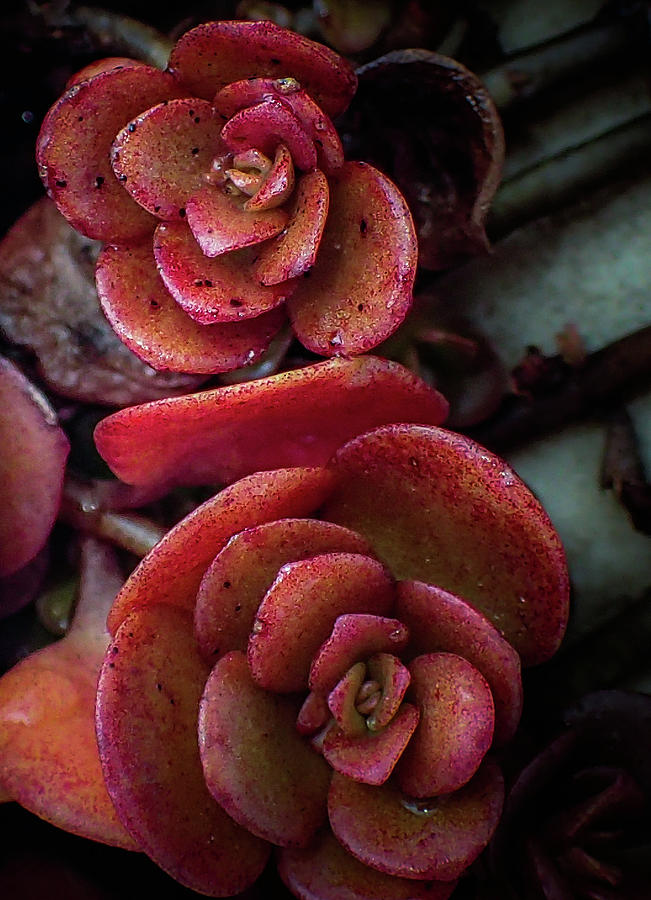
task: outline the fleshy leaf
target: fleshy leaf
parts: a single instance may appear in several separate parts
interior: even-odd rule
[[[409,667],[412,677],[409,696],[418,706],[421,712],[421,720],[417,731],[402,757],[397,773],[398,782],[403,791],[412,797],[425,798],[453,792],[465,785],[476,772],[491,744],[494,725],[493,701],[489,686],[481,674],[463,657],[447,653],[434,653],[418,657],[411,662]]]
[[[217,656],[231,650],[245,650],[258,607],[281,567],[286,563],[329,552],[342,552],[372,554],[372,550],[365,540],[347,529],[314,519],[281,519],[241,531],[233,536],[217,555],[201,581],[195,607],[195,627],[198,645],[206,659],[214,662]]]
[[[273,164],[261,188],[244,204],[244,208],[248,211],[272,208],[279,206],[289,199],[295,185],[295,177],[293,161],[289,149],[283,144],[279,144],[276,149]]]
[[[262,690],[253,682],[244,653],[233,651],[220,659],[214,667],[206,684],[200,707],[199,722],[199,746],[207,787],[233,819],[256,835],[280,846],[306,846],[326,819],[330,770],[324,761],[297,732],[295,725],[299,704],[295,698],[282,697]]]
[[[216,186],[206,186],[194,193],[186,203],[186,210],[188,223],[203,253],[210,258],[227,252],[258,244],[279,234],[287,223],[287,213],[281,208],[250,210],[244,208],[245,198],[235,196]]]
[[[393,877],[366,866],[346,851],[327,829],[318,838],[308,849],[281,849],[278,859],[278,869],[281,877],[289,889],[302,900],[447,900],[456,886],[456,881],[436,882]]]
[[[318,164],[327,175],[331,174],[343,165],[344,157],[341,141],[331,120],[302,88],[295,78],[289,77],[275,79],[271,78],[250,78],[226,85],[215,95],[214,104],[220,113],[229,118],[240,110],[271,97],[275,98],[291,109],[306,133],[315,142]]]
[[[0,459],[0,495],[2,499],[2,514],[0,518],[0,577],[8,576],[23,568],[44,546],[58,513],[66,463],[69,451],[69,443],[57,420],[56,414],[45,397],[22,373],[15,364],[0,356],[0,441],[2,448]]]
[[[138,849],[136,844],[119,822],[104,783],[94,730],[94,713],[97,678],[108,640],[104,622],[107,610],[122,582],[122,574],[111,549],[88,537],[82,546],[80,597],[72,626],[64,638],[25,658],[0,679],[0,782],[10,796],[26,808],[58,827],[88,838],[128,849]]]
[[[305,37],[282,28],[269,21],[246,22],[242,21],[221,21],[201,25],[185,33],[176,44],[170,56],[169,67],[172,73],[191,93],[209,100],[225,85],[251,77],[294,77],[327,113],[334,118],[346,109],[355,91],[357,81],[352,65],[328,48]]]
[[[563,635],[568,616],[568,575],[562,545],[542,506],[507,464],[466,437],[440,429],[395,424],[355,438],[337,452],[332,468],[338,478],[338,488],[325,505],[323,516],[365,534],[397,578],[414,578],[461,595],[484,612],[520,654],[525,665],[544,661],[555,652]]]
[[[353,360],[333,360],[259,380],[122,410],[102,420],[94,431],[98,450],[120,479],[128,483],[143,484],[160,481],[195,484],[232,481],[251,472],[286,466],[323,465],[343,442],[365,430],[390,420],[441,423],[448,409],[444,398],[402,366],[379,358],[365,357]]]
[[[196,651],[190,613],[168,605],[155,605],[134,612],[124,621],[106,655],[100,675],[97,698],[97,734],[105,780],[118,814],[140,846],[161,868],[186,887],[214,896],[235,894],[252,884],[263,870],[269,854],[269,846],[235,823],[215,801],[205,785],[196,736],[196,724],[200,698],[209,670]]]
[[[390,575],[381,563],[365,555],[345,553],[331,553],[284,565],[259,606],[248,645],[247,655],[254,679],[262,687],[282,693],[307,689],[310,664],[313,656],[330,632],[337,616],[347,612],[356,611],[384,615],[390,610],[394,599],[394,585]]]
[[[193,320],[180,308],[166,288],[157,270],[151,244],[147,243],[125,247],[106,246],[99,255],[96,273],[98,294],[104,313],[121,340],[136,354],[155,369],[208,374],[227,371],[252,363],[261,356],[284,321],[284,311],[278,307],[253,319],[204,325]]]
[[[261,283],[267,285],[276,284],[309,272],[316,260],[329,209],[329,190],[327,180],[319,169],[302,176],[298,181],[291,204],[288,209],[289,221],[286,227],[280,234],[260,248],[254,266],[254,270]]]
[[[358,693],[364,682],[366,674],[366,664],[360,661],[351,666],[344,674],[329,694],[327,700],[329,709],[341,733],[353,737],[360,737],[366,733],[366,724],[364,718],[356,708],[356,700]]]
[[[133,572],[118,595],[107,619],[109,630],[113,635],[125,617],[132,611],[156,602],[176,605],[188,611],[193,610],[199,585],[207,567],[233,534],[248,528],[283,517],[308,515],[321,505],[333,485],[330,473],[322,469],[296,468],[269,472],[258,472],[234,484],[201,505],[169,531]],[[187,546],[192,546],[192,552],[188,554]]]
[[[237,153],[254,148],[273,158],[279,145],[284,144],[290,151],[294,165],[302,171],[311,171],[316,165],[317,158],[315,145],[303,129],[300,122],[287,106],[275,99],[271,98],[236,113],[223,127],[221,135],[223,141],[230,150]]]
[[[318,652],[313,661],[310,669],[309,684],[311,690],[329,692],[352,664],[380,652],[400,653],[406,645],[409,634],[407,629],[400,621],[390,618],[358,613],[343,614],[336,619],[331,633]]]
[[[325,356],[365,353],[388,337],[404,319],[411,305],[417,258],[417,242],[412,219],[404,199],[392,182],[376,169],[364,163],[348,162],[330,180],[330,208],[317,259],[307,279],[301,283],[287,304],[295,333],[308,349]]]
[[[519,656],[484,614],[461,598],[435,586],[417,582],[399,582],[396,613],[410,628],[410,642],[407,653],[411,656],[438,651],[454,653],[467,659],[484,677],[490,685],[495,707],[495,743],[504,743],[512,737],[518,725],[522,708],[522,688]]]
[[[367,726],[372,731],[377,731],[389,723],[398,710],[411,680],[410,672],[398,658],[390,653],[380,652],[369,659],[367,664],[369,677],[376,681],[381,686],[381,695],[375,708],[367,718]]]
[[[288,283],[271,287],[260,284],[251,271],[256,250],[250,249],[238,250],[212,258],[205,257],[187,226],[183,221],[159,224],[154,237],[154,255],[163,282],[181,308],[193,319],[202,324],[237,321],[258,316],[284,302],[294,286]]]
[[[205,185],[205,177],[210,171],[213,159],[220,153],[220,134],[223,122],[209,103],[195,98],[184,98],[162,103],[144,110],[117,134],[111,149],[111,159],[116,178],[137,203],[152,214],[163,220],[178,220],[184,217],[187,199]]]
[[[37,144],[37,161],[41,177],[50,195],[69,222],[82,233],[94,239],[118,242],[130,242],[143,237],[152,230],[155,220],[131,199],[115,176],[111,167],[109,150],[116,135],[135,115],[161,102],[187,94],[169,74],[149,66],[142,65],[110,69],[70,88],[50,110],[43,121]]]
[[[417,879],[451,880],[458,877],[475,859],[487,844],[498,823],[503,803],[504,789],[501,773],[493,761],[487,760],[467,785],[451,794],[422,801],[416,801],[405,796],[390,782],[380,787],[362,784],[334,772],[329,794],[329,819],[335,835],[347,850],[362,862],[387,874]]]
[[[418,708],[406,702],[388,725],[378,732],[367,731],[358,737],[347,734],[338,727],[329,729],[323,741],[323,754],[334,770],[354,780],[373,785],[381,785],[386,782],[417,727],[419,720]]]

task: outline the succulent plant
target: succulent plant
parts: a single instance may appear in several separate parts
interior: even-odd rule
[[[42,123],[37,152],[40,175],[60,211],[82,234],[106,243],[97,261],[96,278],[101,305],[118,336],[139,356],[156,369],[202,373],[224,372],[257,360],[289,315],[295,333],[308,349],[323,356],[359,354],[377,345],[396,329],[409,310],[417,256],[415,232],[405,200],[392,182],[369,164],[344,161],[343,148],[332,119],[344,111],[357,88],[353,66],[328,48],[269,22],[219,22],[204,24],[184,33],[173,49],[165,72],[134,60],[110,57],[81,70]]]
[[[506,465],[470,440],[438,427],[448,408],[441,396],[399,365],[370,357],[330,361],[263,380],[118,411],[97,426],[97,446],[124,480],[156,485],[214,477],[230,484],[176,525],[139,564],[115,597],[106,621],[113,638],[101,663],[96,710],[98,760],[88,756],[91,711],[86,689],[77,693],[85,752],[80,803],[71,798],[67,776],[49,764],[48,791],[40,791],[39,754],[47,757],[47,734],[56,757],[69,726],[53,716],[51,736],[37,718],[38,686],[21,693],[19,684],[33,684],[33,667],[54,668],[37,655],[24,661],[0,681],[0,782],[12,797],[20,786],[27,807],[82,834],[128,847],[128,838],[182,884],[212,896],[232,896],[257,881],[276,845],[279,873],[299,898],[444,898],[491,838],[501,814],[504,781],[491,750],[513,737],[522,704],[520,666],[547,660],[560,643],[567,619],[568,581],[561,544],[539,503]],[[46,653],[56,657],[56,672],[73,684],[94,685],[106,640],[97,611]],[[160,438],[161,468],[142,466],[138,453],[144,433],[152,447],[167,427],[175,432],[174,442]],[[107,811],[107,791],[123,830]],[[83,625],[95,621],[97,639]],[[59,813],[72,804],[72,819]]]

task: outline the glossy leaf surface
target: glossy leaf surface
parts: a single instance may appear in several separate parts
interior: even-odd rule
[[[418,657],[411,662],[409,668],[411,674],[410,697],[421,711],[419,727],[401,759],[397,776],[401,789],[411,797],[425,798],[454,792],[467,783],[477,770],[492,742],[494,723],[493,701],[489,686],[481,674],[463,657],[447,653],[434,653]]]
[[[186,201],[194,193],[205,185],[205,176],[210,171],[213,158],[219,154],[222,121],[208,102],[186,97],[146,108],[117,134],[111,149],[111,159],[116,178],[137,203],[159,219],[176,220],[184,218]]]
[[[174,47],[169,62],[169,69],[192,93],[211,101],[219,89],[230,83],[251,77],[294,77],[331,117],[335,117],[345,109],[354,93],[357,82],[352,65],[326,47],[300,35],[281,28],[270,21],[248,22],[221,21],[201,25],[185,33]]]
[[[285,565],[263,599],[257,611],[248,645],[247,656],[256,683],[269,690],[288,692],[307,689],[311,659],[330,632],[338,615],[354,611],[386,615],[394,600],[394,583],[382,563],[360,554],[330,553]]]
[[[136,354],[155,369],[180,372],[211,373],[227,371],[253,362],[261,356],[284,321],[283,309],[274,309],[252,320],[203,325],[193,320],[180,308],[166,288],[157,270],[151,243],[125,247],[106,246],[99,256],[96,275],[98,293],[105,315],[122,341]]]
[[[410,628],[410,641],[407,653],[411,656],[438,651],[454,653],[464,657],[481,673],[490,685],[495,709],[495,741],[502,744],[510,739],[516,730],[522,710],[522,687],[520,673],[520,660],[517,653],[484,614],[461,598],[435,586],[410,581],[398,583],[396,613]]]
[[[155,220],[131,199],[113,173],[110,161],[110,147],[120,129],[141,112],[161,102],[182,96],[186,93],[170,75],[147,65],[110,69],[70,88],[47,114],[42,125],[37,144],[37,161],[40,173],[49,194],[72,225],[84,234],[98,240],[129,242],[139,239],[152,230]]]
[[[280,305],[292,291],[292,285],[287,283],[272,287],[261,285],[251,269],[255,255],[255,249],[237,250],[209,259],[202,252],[186,224],[181,222],[159,224],[154,237],[154,256],[163,282],[181,308],[193,319],[202,324],[236,321],[256,317]]]
[[[316,519],[281,519],[244,530],[234,535],[217,555],[201,580],[195,608],[195,627],[199,648],[208,661],[214,662],[217,656],[231,650],[245,650],[258,606],[284,564],[328,552],[373,553],[365,539],[346,529]]]
[[[348,162],[330,181],[330,209],[316,262],[307,281],[299,286],[288,302],[289,313],[297,336],[306,347],[322,355],[332,356],[366,352],[390,335],[404,318],[412,302],[412,290],[416,271],[417,245],[412,220],[404,199],[393,183],[376,169],[364,163]]]
[[[120,592],[108,616],[108,627],[113,635],[128,612],[159,602],[174,604],[190,612],[194,607],[198,588],[207,567],[233,534],[251,527],[283,517],[308,515],[320,506],[332,485],[332,476],[325,469],[294,469],[259,472],[234,484],[200,506],[175,526],[138,565]],[[187,552],[187,546],[192,546],[192,553]]]
[[[88,838],[129,849],[137,849],[137,845],[119,822],[104,784],[95,736],[94,715],[97,678],[109,638],[104,624],[106,613],[122,582],[122,573],[111,550],[93,539],[86,539],[82,551],[80,596],[72,627],[64,638],[25,658],[0,679],[0,782],[12,798],[31,811],[60,828]]]
[[[269,846],[235,823],[214,800],[205,785],[196,736],[196,724],[200,698],[209,670],[196,652],[190,614],[168,605],[156,605],[136,611],[123,623],[108,651],[100,675],[97,703],[97,732],[104,777],[118,814],[143,850],[165,871],[188,888],[218,897],[240,892],[258,878],[268,858]]]
[[[274,237],[282,231],[287,221],[287,214],[283,209],[277,208],[257,210],[244,209],[246,198],[234,196],[215,186],[207,186],[198,190],[190,197],[185,205],[188,223],[203,253],[208,257],[214,257],[224,253],[255,245]]]
[[[117,475],[126,482],[142,484],[167,480],[178,483],[229,482],[249,473],[281,466],[323,465],[343,442],[360,432],[391,420],[441,423],[448,409],[444,398],[399,364],[371,357],[350,360],[333,360],[260,380],[126,409],[104,419],[94,432],[98,450]]]
[[[525,665],[543,661],[555,652],[564,633],[568,612],[568,577],[562,544],[540,504],[506,463],[467,438],[440,429],[406,425],[388,426],[353,440],[336,454],[333,469],[339,480],[337,490],[325,506],[324,516],[365,535],[398,578],[414,578],[459,594],[483,611],[509,642],[518,650]],[[382,506],[378,508],[377,497],[383,497]]]
[[[201,703],[199,719],[199,744],[204,773],[209,790],[235,820],[258,836],[281,846],[306,846],[327,817],[327,796],[331,773],[326,763],[298,733],[295,726],[298,704],[296,699],[267,693],[253,682],[244,653],[234,651],[219,659],[208,679]]]
[[[295,895],[303,900],[447,900],[456,886],[456,881],[436,882],[393,877],[363,864],[348,853],[327,829],[310,848],[303,850],[290,849],[281,851],[278,858],[279,873],[285,883]]]
[[[423,801],[408,800],[391,782],[380,787],[362,784],[334,772],[329,795],[329,817],[334,833],[343,846],[362,862],[388,874],[409,878],[451,880],[459,876],[485,847],[497,825],[502,808],[504,791],[502,777],[496,765],[487,760],[469,784],[452,794]]]

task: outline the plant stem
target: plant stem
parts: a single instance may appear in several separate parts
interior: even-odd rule
[[[559,379],[554,388],[534,396],[507,395],[494,416],[469,432],[475,440],[492,450],[501,453],[600,411],[620,405],[628,398],[645,390],[651,381],[651,325],[626,336],[587,356],[584,364],[576,367],[561,366],[559,357]]]

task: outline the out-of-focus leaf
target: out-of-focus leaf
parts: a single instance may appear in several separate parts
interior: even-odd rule
[[[63,218],[49,200],[43,199],[32,206],[11,229],[0,245],[0,328],[12,342],[29,347],[37,355],[41,373],[50,388],[63,396],[83,402],[111,405],[126,405],[186,392],[196,387],[202,379],[192,376],[156,372],[131,353],[114,334],[100,310],[93,277],[93,267],[98,245],[77,233]]]
[[[483,227],[490,203],[499,182],[504,154],[504,140],[499,116],[490,96],[477,77],[459,63],[445,56],[425,50],[392,51],[358,69],[359,88],[348,112],[344,128],[350,143],[349,155],[370,160],[394,179],[406,197],[415,220],[419,243],[419,263],[427,269],[445,269],[465,258],[485,251],[489,245]]]

